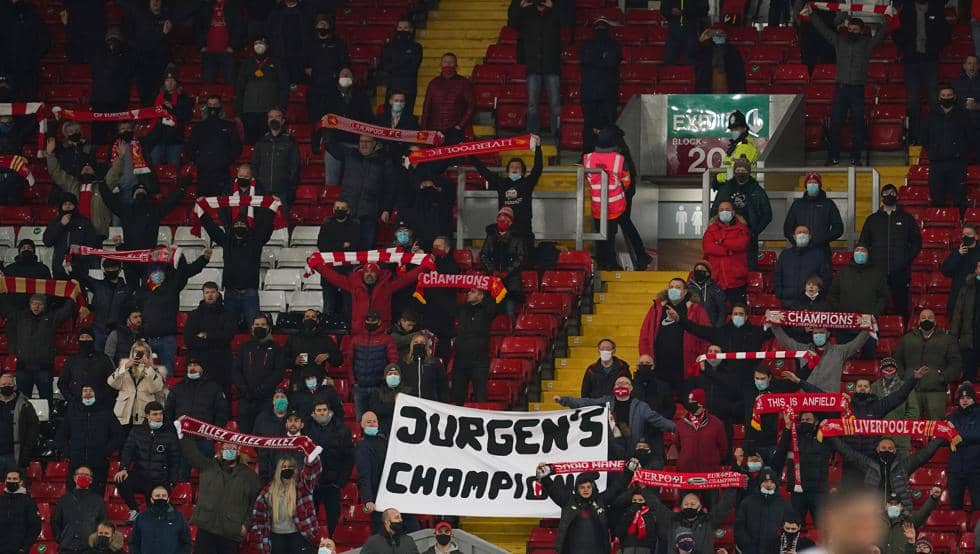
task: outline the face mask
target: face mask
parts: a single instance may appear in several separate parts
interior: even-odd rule
[[[694,508],[683,508],[680,512],[683,518],[688,520],[696,518],[699,513],[699,510]]]
[[[856,41],[860,39],[862,34],[861,32],[848,32],[848,36],[851,41]]]
[[[221,113],[221,107],[207,107],[202,111],[206,117],[212,118],[216,118],[220,117]]]
[[[708,359],[707,362],[711,367],[716,368],[720,366],[723,360],[719,359]]]
[[[618,386],[613,389],[613,393],[615,397],[620,398],[627,398],[631,395],[631,391],[628,387]]]
[[[285,411],[288,405],[288,399],[284,398],[274,398],[273,401],[274,410],[281,413]]]
[[[222,449],[222,459],[226,461],[232,461],[236,459],[238,454],[236,450],[230,449]]]
[[[889,194],[882,197],[882,203],[887,206],[893,206],[897,204],[897,195],[893,195]]]
[[[13,493],[17,491],[20,487],[19,483],[6,482],[5,484],[5,488],[8,493]]]
[[[891,519],[896,519],[900,517],[902,512],[902,506],[890,505],[886,509],[888,517]]]
[[[653,369],[653,365],[651,364],[645,363],[647,364],[638,364],[637,367],[637,371],[652,371]]]
[[[956,100],[955,98],[942,98],[944,99],[940,99],[939,103],[942,107],[947,108],[951,108],[955,106]]]
[[[726,43],[726,37],[722,36],[713,36],[712,38],[712,42],[716,45],[722,45]]]
[[[246,236],[249,228],[245,227],[238,226],[233,228],[234,235],[240,239]]]
[[[795,237],[797,247],[802,248],[808,246],[810,238],[809,234],[802,233],[798,233]]]
[[[392,113],[397,114],[401,114],[405,106],[405,102],[392,102],[391,105],[391,109]]]
[[[313,319],[304,319],[301,324],[304,331],[310,332],[315,330],[317,322]]]
[[[440,545],[444,546],[448,545],[451,541],[451,535],[442,534],[440,535],[436,535],[436,542]]]
[[[90,340],[83,341],[79,341],[78,344],[79,348],[79,352],[84,355],[91,355],[94,351],[94,342]]]
[[[254,52],[258,55],[261,56],[265,54],[267,50],[267,46],[264,44],[255,44],[253,47]]]
[[[397,388],[400,384],[400,375],[389,375],[385,377],[386,384],[391,388]]]
[[[69,140],[75,143],[80,143],[82,140],[82,134],[80,133],[74,133],[68,136],[68,140]]]
[[[733,212],[727,210],[719,212],[719,219],[724,223],[730,223],[733,218]]]
[[[673,302],[679,301],[683,297],[683,293],[680,289],[672,288],[668,288],[667,293],[668,299]]]
[[[512,223],[509,219],[502,218],[496,221],[496,227],[499,233],[504,233],[511,227]]]
[[[269,329],[264,327],[256,327],[252,329],[252,334],[254,338],[261,340],[267,337],[269,333]]]
[[[339,221],[342,221],[346,219],[348,215],[348,210],[334,210],[333,215],[334,213],[334,218]]]
[[[811,436],[815,434],[816,429],[815,425],[811,423],[802,422],[797,425],[797,430],[799,434],[807,436]]]
[[[854,253],[853,256],[854,261],[859,265],[862,265],[866,263],[868,259],[868,253],[859,251]]]
[[[165,511],[169,506],[169,501],[166,499],[152,499],[152,506],[155,510],[160,511]]]
[[[764,487],[760,487],[760,493],[765,496],[771,496],[775,494],[775,489],[769,489]]]
[[[191,380],[198,380],[201,376],[200,372],[196,373],[192,373],[188,372],[187,374],[187,378]]]
[[[692,541],[684,541],[677,544],[678,550],[682,552],[692,552],[695,547],[695,543]]]
[[[872,399],[873,395],[869,393],[856,393],[853,395],[853,399],[858,402],[863,403],[868,401]]]
[[[324,28],[317,28],[317,33],[320,38],[323,39],[329,38],[331,36],[331,32],[330,29]]]
[[[694,278],[697,282],[702,283],[707,280],[708,276],[707,271],[701,270],[696,270],[692,273]]]
[[[392,534],[397,535],[402,533],[404,529],[404,526],[403,522],[390,522],[389,524]]]
[[[749,180],[749,175],[746,173],[737,173],[733,175],[736,182],[741,185],[746,184]]]
[[[158,430],[162,428],[163,426],[163,422],[161,421],[157,422],[153,421],[149,421],[148,424],[150,429],[153,430]]]
[[[515,182],[521,179],[522,177],[523,176],[519,173],[509,173],[508,176],[511,181]]]
[[[353,79],[349,77],[339,77],[338,82],[339,86],[343,88],[347,88],[351,87],[353,83]]]
[[[408,231],[397,231],[396,234],[396,239],[400,244],[407,245],[410,237]]]
[[[976,242],[976,237],[963,235],[962,240],[962,244],[969,247],[969,246],[973,246]]]
[[[746,320],[745,316],[737,315],[732,315],[732,322],[735,327],[738,328],[742,327],[745,324]]]
[[[820,191],[820,187],[818,183],[814,182],[810,182],[806,184],[806,191],[808,195],[812,197],[817,195]]]
[[[134,137],[134,133],[131,131],[124,131],[119,133],[118,138],[125,142],[130,142],[132,141]]]
[[[331,550],[327,547],[319,547],[318,552],[317,554],[333,554]]]
[[[601,361],[606,362],[610,361],[612,359],[613,355],[612,351],[606,350],[600,350],[599,353],[599,357]]]
[[[896,454],[893,452],[888,451],[884,451],[878,453],[879,460],[887,465],[889,465],[894,461]]]
[[[442,67],[441,70],[441,74],[443,77],[450,78],[456,75],[456,69],[453,67]]]
[[[25,251],[17,256],[18,260],[24,262],[36,262],[38,259],[35,253],[31,251]]]
[[[90,475],[77,475],[74,477],[74,481],[76,488],[83,489],[87,489],[91,486],[93,479]]]
[[[401,30],[403,31],[396,31],[395,35],[396,39],[407,40],[411,38],[411,31],[405,31]]]
[[[112,271],[105,271],[103,272],[104,276],[107,280],[113,281],[117,279],[120,275],[120,271],[119,270],[116,270]]]
[[[332,419],[332,414],[322,415],[324,416],[313,415],[312,418],[317,424],[324,425],[328,424]]]
[[[931,332],[935,327],[935,322],[931,320],[922,320],[919,325],[920,329],[925,332]]]
[[[98,536],[96,540],[96,547],[103,549],[108,549],[110,544],[110,537]]]
[[[89,407],[93,406],[94,405],[96,400],[94,396],[90,398],[82,398],[81,401],[84,406]]]
[[[377,330],[380,326],[380,322],[365,322],[365,328],[369,331],[373,331]]]
[[[742,135],[742,131],[734,130],[733,130],[729,132],[729,133],[732,140],[736,140],[740,138]]]
[[[286,468],[281,470],[280,475],[281,480],[289,480],[294,476],[295,470],[291,468]]]
[[[379,428],[375,427],[366,427],[362,430],[366,436],[377,436],[379,432]]]
[[[282,123],[279,119],[268,120],[268,125],[269,129],[273,132],[279,132],[282,128]]]
[[[754,383],[757,390],[761,391],[765,390],[768,386],[768,381],[763,379],[754,379]]]
[[[308,389],[313,390],[315,390],[317,386],[318,382],[316,378],[310,378],[312,379],[307,379],[306,378],[305,383]]]
[[[763,466],[762,462],[751,461],[747,461],[747,468],[752,472],[757,472],[761,470]]]
[[[805,296],[806,296],[811,300],[812,300],[816,299],[819,295],[819,291],[815,292],[805,292]]]
[[[821,347],[825,345],[827,341],[827,335],[824,333],[814,333],[812,337],[813,341],[816,346]]]
[[[7,397],[11,396],[15,394],[15,387],[13,386],[7,385],[9,386],[4,386],[0,387],[0,395],[7,396]]]
[[[420,344],[416,344],[411,347],[411,355],[413,359],[423,359],[426,355],[426,349],[425,345]]]
[[[164,281],[165,277],[163,273],[159,272],[155,272],[150,275],[150,280],[156,285],[161,285]]]

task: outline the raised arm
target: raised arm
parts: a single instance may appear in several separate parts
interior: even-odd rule
[[[808,350],[811,345],[800,343],[788,336],[781,326],[772,326],[772,332],[777,341],[789,350]]]

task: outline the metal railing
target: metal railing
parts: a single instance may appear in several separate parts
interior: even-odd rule
[[[856,211],[857,198],[856,183],[858,173],[870,173],[872,180],[871,201],[872,211],[877,204],[880,186],[880,174],[875,168],[854,166],[842,167],[809,167],[755,167],[753,174],[762,176],[759,181],[764,184],[764,174],[797,174],[804,175],[813,171],[823,174],[847,174],[847,192],[836,192],[824,191],[829,199],[843,199],[847,201],[846,215],[841,215],[845,225],[845,232],[842,238],[848,242],[848,248],[853,248],[855,242],[858,237]],[[711,168],[702,173],[702,212],[708,217],[713,196],[710,181],[719,173],[727,172],[729,179],[732,175],[731,169]],[[782,200],[787,207],[801,195],[798,190],[787,191],[765,191],[771,200]],[[781,228],[774,235],[770,225],[759,238],[763,240],[784,240]],[[780,220],[774,215],[773,221]]]
[[[604,240],[608,232],[608,175],[604,170],[579,167],[547,167],[542,169],[542,174],[576,174],[576,187],[574,192],[550,191],[537,191],[527,200],[536,203],[534,222],[541,226],[533,231],[537,240],[575,240],[577,250],[583,249],[585,240]],[[454,166],[457,171],[457,207],[456,248],[463,248],[465,239],[482,239],[486,237],[483,225],[492,223],[497,209],[497,192],[488,190],[466,190],[466,174],[476,170],[471,166]],[[586,200],[585,174],[601,174],[601,209],[598,232],[586,232],[584,208]],[[556,205],[574,203],[574,215],[565,213],[565,208],[554,209]],[[466,226],[465,221],[481,221],[485,223],[472,227]],[[490,168],[491,171],[501,171],[506,168]],[[569,228],[568,221],[574,221],[574,226]],[[487,205],[493,205],[492,213],[488,210]],[[559,219],[549,221],[549,217],[558,217]],[[543,225],[548,220],[548,226]]]

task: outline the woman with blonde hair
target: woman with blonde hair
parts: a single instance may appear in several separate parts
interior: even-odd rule
[[[309,552],[320,543],[316,506],[313,498],[322,468],[319,454],[322,450],[317,446],[301,469],[297,468],[299,461],[291,455],[281,453],[271,480],[262,490],[256,499],[251,520],[251,529],[259,538],[259,548],[262,554],[291,554],[299,552]]]
[[[411,340],[407,353],[400,363],[400,372],[403,382],[411,391],[415,391],[420,398],[442,402],[446,403],[450,401],[449,394],[449,381],[445,367],[438,357],[434,356],[436,337],[431,332],[424,330],[416,334]]]
[[[143,423],[144,417],[144,407],[150,402],[156,401],[162,404],[166,398],[166,368],[153,363],[154,355],[150,346],[145,341],[137,341],[131,347],[129,357],[120,360],[119,366],[107,379],[109,386],[118,391],[114,411],[121,425],[126,427]]]

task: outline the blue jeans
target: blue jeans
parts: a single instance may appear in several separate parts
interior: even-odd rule
[[[174,361],[176,354],[176,337],[172,335],[167,336],[148,338],[148,343],[160,361],[160,364],[166,367],[168,376],[173,376]]]
[[[865,126],[864,117],[864,85],[854,85],[838,84],[833,99],[830,128],[830,149],[827,155],[834,160],[839,160],[841,148],[841,133],[844,120],[850,112],[852,128],[853,143],[851,155],[852,159],[860,159],[863,150]]]
[[[335,158],[329,151],[324,150],[325,174],[325,185],[340,185],[343,174],[343,170],[344,160]],[[343,150],[353,150],[357,148],[358,144],[345,143],[341,143]]]
[[[369,250],[374,248],[377,229],[377,218],[372,215],[361,217],[359,223],[361,244],[364,249]]]
[[[359,422],[364,412],[368,411],[369,404],[373,395],[378,389],[378,387],[366,387],[355,384],[353,388],[354,407],[355,407],[356,420]]]
[[[557,136],[558,130],[558,122],[561,109],[560,84],[560,76],[556,74],[527,74],[527,91],[528,97],[526,121],[526,131],[532,133],[538,133],[540,129],[539,106],[542,82],[546,88],[549,100],[550,118],[550,131]]]
[[[246,327],[250,327],[254,319],[260,314],[258,293],[257,289],[247,289],[243,290],[229,289],[225,289],[224,294],[224,305],[226,310],[235,322],[237,327],[241,329],[243,320]]]
[[[49,366],[48,368],[35,369],[19,368],[16,371],[16,379],[17,389],[30,399],[33,394],[33,390],[36,384],[39,397],[50,401],[53,396],[53,389],[52,370]]]
[[[173,145],[158,145],[153,148],[150,154],[150,160],[153,165],[161,165],[165,164],[173,166],[179,166],[182,149],[182,144],[177,144]]]
[[[676,65],[684,59],[684,63],[693,63],[693,59],[697,43],[697,37],[696,28],[691,24],[682,25],[680,21],[669,21],[668,30],[668,35],[665,46],[664,59],[664,63],[670,65]]]

